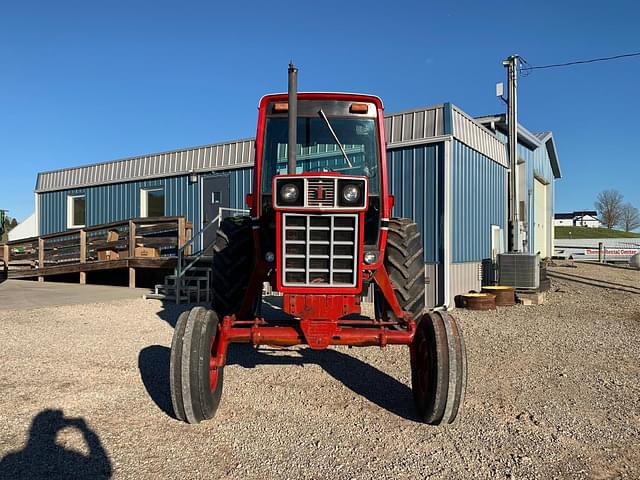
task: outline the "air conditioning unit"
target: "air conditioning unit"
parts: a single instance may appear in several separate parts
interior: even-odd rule
[[[538,254],[518,253],[503,253],[498,255],[498,272],[500,285],[512,286],[518,289],[529,289],[534,290],[539,288],[540,282],[540,262]]]

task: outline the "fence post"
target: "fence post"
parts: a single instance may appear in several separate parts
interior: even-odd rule
[[[136,226],[133,220],[129,220],[129,228],[128,243],[129,257],[131,258],[135,257],[136,237]],[[135,268],[129,266],[129,288],[136,288],[136,277]]]
[[[604,261],[604,255],[603,242],[599,242],[598,245],[598,259],[599,263],[603,263]]]
[[[191,222],[187,222],[186,227],[186,241],[190,241],[192,239],[193,233],[193,226]],[[192,251],[192,244],[190,244],[185,250],[185,255],[190,255]]]
[[[129,257],[135,257],[136,231],[136,226],[133,220],[129,220],[129,236],[128,241],[129,245],[128,246],[129,254],[128,252]]]
[[[80,247],[79,260],[81,264],[86,263],[86,231],[82,228],[79,233],[80,235]],[[81,270],[79,273],[79,284],[86,284],[86,272]]]
[[[186,220],[184,217],[180,217],[177,221],[178,225],[178,240],[177,238],[178,243],[177,248],[179,249],[183,247],[186,242]]]
[[[3,257],[4,261],[8,266],[8,264],[10,260],[10,250],[9,245],[5,244],[3,246]]]
[[[45,252],[45,242],[43,238],[39,236],[38,241],[38,270],[40,270],[44,268]],[[44,277],[45,276],[41,275],[37,277],[39,282],[44,282]]]

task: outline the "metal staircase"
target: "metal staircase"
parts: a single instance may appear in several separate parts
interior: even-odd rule
[[[165,276],[164,284],[156,284],[154,293],[148,294],[144,297],[149,299],[174,300],[176,304],[185,303],[191,303],[212,302],[210,298],[212,246],[216,239],[206,244],[204,240],[204,234],[213,227],[218,228],[222,219],[229,215],[242,214],[248,214],[249,210],[225,208],[221,207],[217,216],[199,231],[194,233],[191,239],[177,250],[177,265],[172,275]],[[192,252],[196,238],[200,238],[200,251]]]
[[[193,267],[182,276],[179,295],[176,295],[176,283],[177,275],[175,274],[165,276],[164,283],[155,285],[154,293],[145,295],[146,299],[176,300],[176,303],[195,303],[210,302],[210,283],[211,267]]]

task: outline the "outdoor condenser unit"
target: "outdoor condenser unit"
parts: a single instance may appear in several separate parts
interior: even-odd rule
[[[499,281],[500,285],[512,286],[518,289],[535,289],[539,288],[540,282],[540,271],[539,258],[537,254],[517,253],[503,253],[498,255],[498,267]]]

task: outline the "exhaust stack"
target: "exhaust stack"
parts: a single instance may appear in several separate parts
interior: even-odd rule
[[[297,75],[298,69],[290,62],[288,69],[288,174],[296,174],[296,155],[297,133]]]

